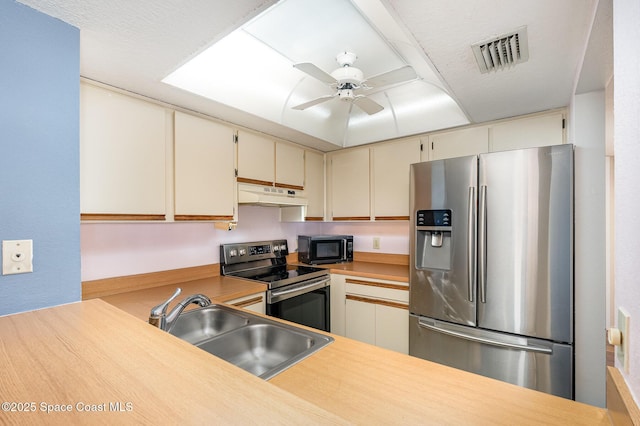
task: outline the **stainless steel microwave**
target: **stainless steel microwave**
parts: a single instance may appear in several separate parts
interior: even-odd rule
[[[322,264],[348,262],[353,261],[353,236],[347,235],[310,235],[312,236],[298,235],[298,261],[307,264]]]

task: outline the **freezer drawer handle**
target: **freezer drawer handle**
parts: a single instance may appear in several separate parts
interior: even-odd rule
[[[476,243],[475,208],[476,201],[475,198],[475,187],[469,187],[468,212],[468,234],[467,239],[468,245],[467,249],[468,291],[468,298],[469,302],[474,302],[474,295],[475,281],[477,272],[476,251]]]
[[[419,326],[436,332],[467,340],[484,344],[527,351],[551,355],[553,353],[552,349],[533,345],[524,345],[506,342],[474,336],[425,323],[421,318],[418,322]]]

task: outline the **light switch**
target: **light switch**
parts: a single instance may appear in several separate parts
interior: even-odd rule
[[[33,240],[6,240],[2,242],[3,275],[15,274],[33,272]]]
[[[622,366],[625,373],[629,373],[629,347],[630,349],[629,341],[630,335],[629,331],[630,323],[630,316],[622,307],[618,308],[617,328],[619,329],[621,337],[621,344],[615,347],[616,355],[618,360]]]

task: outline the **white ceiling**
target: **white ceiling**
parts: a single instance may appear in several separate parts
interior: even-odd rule
[[[174,0],[19,0],[25,4],[81,29],[81,76],[325,151],[353,145],[472,123],[477,123],[570,105],[572,93],[602,89],[612,74],[611,33],[611,0],[351,0],[349,5],[374,28],[356,27],[355,17],[345,13],[333,16],[326,1],[284,0],[288,3],[301,2],[298,19],[273,25],[275,32],[252,20],[275,4],[277,0],[192,0],[185,2]],[[251,94],[232,97],[243,101],[234,106],[228,98],[215,101],[166,84],[162,80],[190,59],[247,23],[255,26],[247,32],[276,48],[289,63],[312,62],[329,73],[336,67],[335,55],[342,50],[354,50],[359,57],[355,64],[368,77],[409,63],[421,77],[416,81],[373,93],[371,98],[384,105],[385,110],[370,117],[353,106],[348,124],[343,110],[342,121],[327,121],[326,115],[337,117],[345,104],[335,100],[301,111],[291,110],[291,106],[314,97],[332,93],[329,89],[300,72],[286,99],[270,106],[272,84],[250,85],[253,70],[259,76],[263,68],[259,62],[244,67],[245,79],[234,79],[235,85],[251,87]],[[471,49],[472,44],[522,27],[527,26],[529,60],[506,70],[484,74],[480,73]],[[414,110],[403,105],[423,101],[432,95],[441,100]],[[315,10],[308,5],[320,5],[326,9]],[[238,51],[238,61],[248,59]],[[309,21],[312,16],[326,19]]]

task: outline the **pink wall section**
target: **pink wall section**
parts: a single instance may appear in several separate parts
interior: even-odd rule
[[[287,238],[290,251],[297,250],[297,234],[354,234],[355,251],[408,254],[408,222],[394,223],[283,223],[279,221],[279,208],[273,208],[241,205],[239,209],[238,226],[234,231],[216,230],[212,223],[82,223],[81,228],[81,261],[83,281],[219,263],[219,245],[224,243],[257,241],[268,239]],[[373,236],[380,237],[381,250],[372,250]]]

